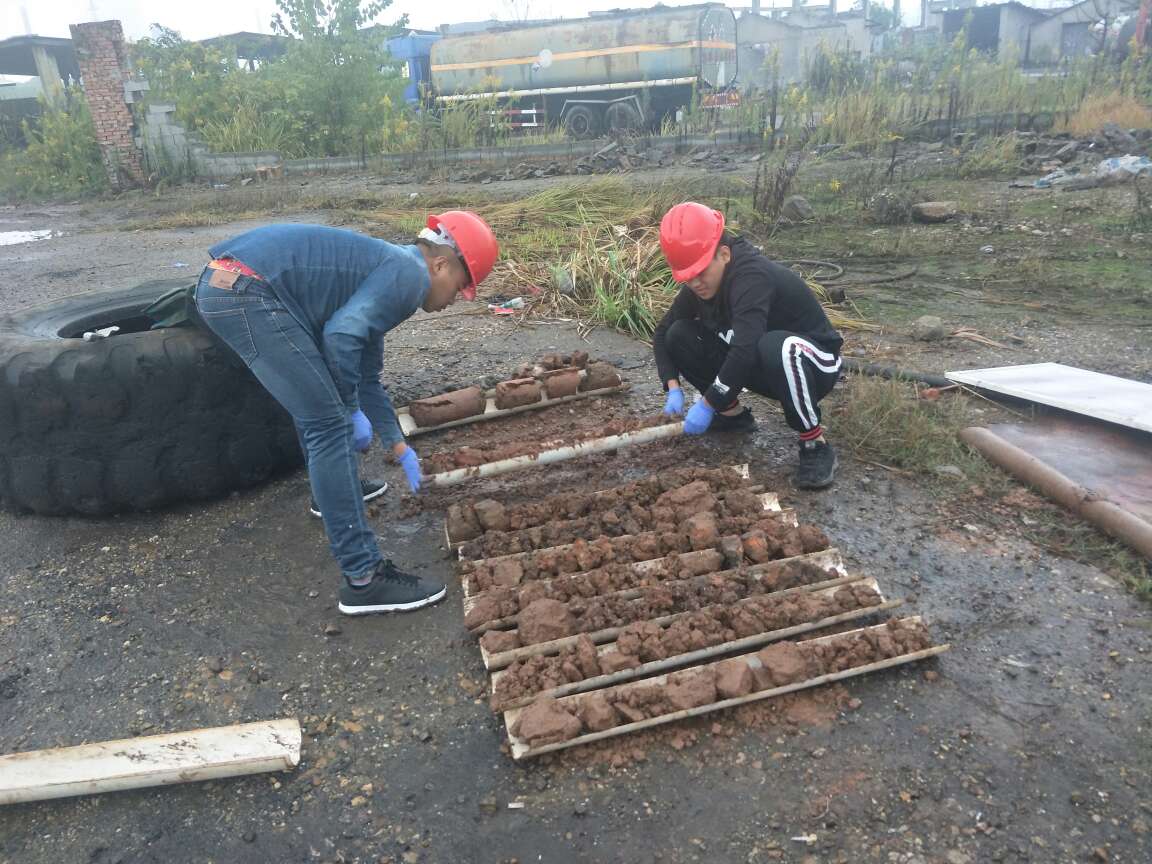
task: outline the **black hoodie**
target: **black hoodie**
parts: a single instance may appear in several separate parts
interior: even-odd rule
[[[822,350],[838,355],[843,343],[842,337],[832,326],[819,302],[803,280],[792,270],[769,260],[746,241],[726,234],[720,242],[730,247],[731,253],[718,293],[709,301],[701,301],[686,286],[682,286],[672,305],[655,330],[653,341],[656,364],[663,385],[679,375],[665,344],[666,332],[673,322],[684,319],[697,320],[730,346],[727,357],[716,377],[728,388],[722,393],[713,385],[704,395],[711,406],[721,407],[731,401],[730,393],[738,394],[745,385],[757,361],[757,342],[766,332],[781,330],[804,337]]]

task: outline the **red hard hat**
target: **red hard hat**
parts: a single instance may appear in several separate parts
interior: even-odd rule
[[[700,274],[714,257],[724,229],[725,221],[721,212],[695,202],[685,202],[672,207],[662,219],[659,234],[661,248],[672,269],[673,278],[679,282],[686,282]]]
[[[428,216],[427,227],[436,230],[443,226],[457,245],[471,279],[470,283],[461,293],[468,301],[476,297],[476,286],[489,275],[499,255],[499,246],[492,229],[481,217],[470,211],[454,210]]]

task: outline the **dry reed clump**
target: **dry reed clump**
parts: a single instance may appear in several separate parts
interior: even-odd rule
[[[1076,136],[1089,136],[1099,132],[1105,124],[1114,123],[1124,129],[1134,129],[1152,128],[1152,110],[1133,96],[1124,94],[1117,90],[1101,95],[1088,96],[1074,113],[1062,124],[1057,127],[1057,131],[1064,131]]]

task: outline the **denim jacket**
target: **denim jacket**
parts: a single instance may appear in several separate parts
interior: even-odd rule
[[[403,440],[394,409],[381,382],[383,336],[421,308],[429,288],[429,272],[418,246],[396,245],[347,230],[325,226],[293,223],[260,227],[210,247],[212,258],[231,257],[253,269],[267,282],[292,316],[312,337],[322,352],[340,397],[351,412],[362,408],[385,445]]]

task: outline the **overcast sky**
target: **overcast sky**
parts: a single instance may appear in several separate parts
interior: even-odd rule
[[[147,36],[151,23],[158,23],[180,32],[184,38],[193,40],[240,31],[271,32],[269,23],[276,10],[275,0],[196,0],[180,3],[158,3],[153,0],[0,0],[0,39],[30,32],[42,36],[69,37],[69,23],[119,18],[130,40]],[[380,15],[380,22],[389,23],[408,12],[411,27],[431,30],[443,23],[482,20],[493,17],[503,20],[517,20],[558,16],[579,17],[590,11],[618,7],[643,7],[656,2],[614,2],[602,0],[401,0],[393,0],[393,4]],[[905,0],[904,7],[918,18],[919,0]],[[662,0],[667,5],[687,5],[700,0]],[[774,0],[781,6],[790,5],[790,0]],[[772,6],[773,0],[763,0],[762,7]],[[891,0],[877,0],[882,5],[891,5]],[[851,0],[842,0],[840,5],[846,7]],[[816,0],[822,6],[827,0]]]

